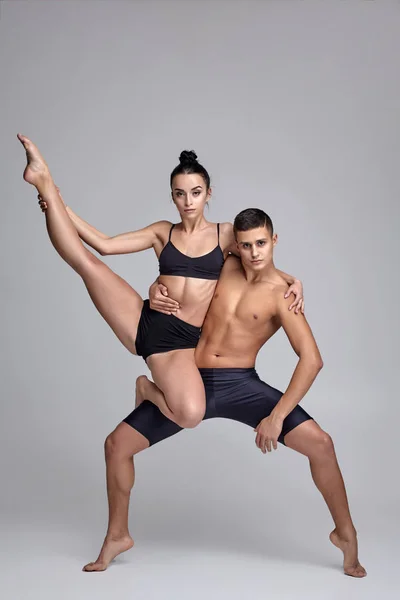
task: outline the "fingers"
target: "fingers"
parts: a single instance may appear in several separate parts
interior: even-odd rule
[[[38,203],[43,213],[47,210],[47,204],[42,198],[40,195],[38,195],[39,201]]]
[[[47,204],[43,199],[41,195],[39,194],[37,197],[39,201],[38,203],[40,207],[42,210],[43,211],[47,209]]]
[[[158,305],[166,310],[171,310],[176,311],[180,308],[179,304],[169,299],[167,300],[162,295],[161,297],[155,296],[154,301]]]
[[[301,312],[301,310],[303,303],[303,299],[301,298],[298,303],[295,309],[295,314],[299,314],[297,313]]]
[[[293,307],[297,306],[298,300],[297,294],[295,292],[291,292],[294,294],[295,298],[291,305],[289,307],[289,311],[292,310]]]
[[[155,301],[151,303],[151,308],[160,312],[164,312],[168,314],[176,313],[178,309],[174,306],[171,306],[162,302]]]
[[[165,302],[165,298],[160,299],[156,297],[152,300],[150,298],[150,308],[159,312],[161,312],[165,314],[170,314],[178,312],[176,306],[169,304],[171,303]]]
[[[180,307],[179,303],[169,298],[167,298],[158,292],[157,291],[154,297],[153,303],[156,304],[161,307],[165,310],[177,311]]]
[[[160,283],[158,283],[158,289],[156,293],[156,296],[158,296],[158,292],[160,292],[164,298],[167,297],[169,298],[169,302],[178,309],[179,308],[181,308],[180,303],[168,297],[168,288],[164,285]]]
[[[180,308],[180,304],[176,301],[171,298],[168,297],[167,292],[165,294],[162,289],[158,289],[155,294],[154,297],[154,302],[156,302],[162,305],[164,309],[176,310]],[[167,290],[167,288],[164,289]]]
[[[272,438],[266,435],[263,435],[258,432],[255,441],[256,445],[264,454],[272,452],[272,449],[277,450],[278,448],[277,438]]]
[[[257,437],[258,441],[257,445],[263,454],[266,454],[266,443],[267,439],[265,435],[259,433],[258,431]]]
[[[168,291],[167,287],[160,283],[159,282],[158,287],[159,291],[164,295],[162,296],[168,296]]]
[[[303,298],[299,297],[293,292],[295,295],[295,299],[289,307],[289,310],[292,310],[292,308],[295,308],[295,314],[298,314],[301,309],[303,302]]]

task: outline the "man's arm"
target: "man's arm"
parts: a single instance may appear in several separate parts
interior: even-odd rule
[[[159,312],[170,315],[176,313],[180,306],[178,302],[169,297],[168,292],[168,288],[160,282],[158,277],[151,285],[149,289],[149,296],[150,308]]]
[[[304,316],[297,317],[286,309],[288,301],[278,297],[278,309],[277,316],[294,350],[298,356],[299,360],[295,369],[288,387],[278,403],[271,413],[283,420],[301,400],[310,388],[317,375],[323,366],[322,358],[311,330]]]
[[[256,433],[256,445],[263,453],[270,452],[272,448],[277,449],[277,441],[282,430],[284,419],[297,405],[309,389],[323,365],[322,359],[309,325],[303,315],[296,316],[287,310],[288,301],[283,299],[280,295],[277,299],[278,305],[276,317],[284,329],[295,352],[299,356],[299,360],[287,389],[268,417],[264,418],[255,429]]]

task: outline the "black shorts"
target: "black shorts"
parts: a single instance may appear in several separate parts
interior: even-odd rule
[[[261,420],[269,415],[282,396],[281,392],[260,380],[254,368],[209,368],[199,370],[202,377],[206,393],[206,411],[204,419],[219,417],[230,419],[241,422],[255,428]],[[155,405],[145,399],[124,421],[145,436],[152,445],[177,433],[182,430],[177,424],[165,417]],[[300,424],[313,418],[298,404],[284,420],[282,431],[278,439],[284,445],[284,436]]]
[[[200,337],[201,329],[182,320],[173,315],[167,315],[151,309],[149,304],[149,300],[144,300],[142,311],[138,326],[137,335],[135,343],[137,355],[141,356],[146,360],[150,355],[158,353],[164,353],[172,350],[196,348]]]

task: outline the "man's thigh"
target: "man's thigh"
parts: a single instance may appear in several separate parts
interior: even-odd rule
[[[125,425],[140,434],[148,443],[151,446],[182,431],[182,428],[162,414],[156,405],[152,404],[149,400],[145,400],[128,415],[118,427]],[[127,432],[125,437],[129,438],[129,433]]]
[[[137,454],[150,446],[150,442],[144,435],[134,428],[122,421],[107,437],[105,445],[106,453],[116,454],[121,457],[129,457]]]
[[[262,381],[254,370],[249,370],[242,374],[238,371],[241,376],[240,380],[225,383],[215,386],[215,403],[217,407],[217,416],[232,419],[243,423],[255,428],[265,418],[269,416],[283,395],[280,391]],[[313,418],[300,406],[296,406],[284,420],[282,432],[278,439],[284,445],[286,436],[299,425]]]

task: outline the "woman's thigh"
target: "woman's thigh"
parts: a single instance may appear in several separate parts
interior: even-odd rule
[[[167,404],[170,410],[176,415],[181,415],[190,420],[200,422],[204,416],[206,405],[206,399],[204,385],[200,374],[195,362],[194,355],[194,349],[185,349],[152,355],[147,359],[147,363],[151,371],[154,382],[163,393]]]
[[[115,273],[104,263],[89,252],[88,264],[81,275],[92,301],[101,315],[108,324],[125,347],[132,353],[136,354],[135,342],[137,334],[137,330],[143,304],[142,298],[125,280]]]

